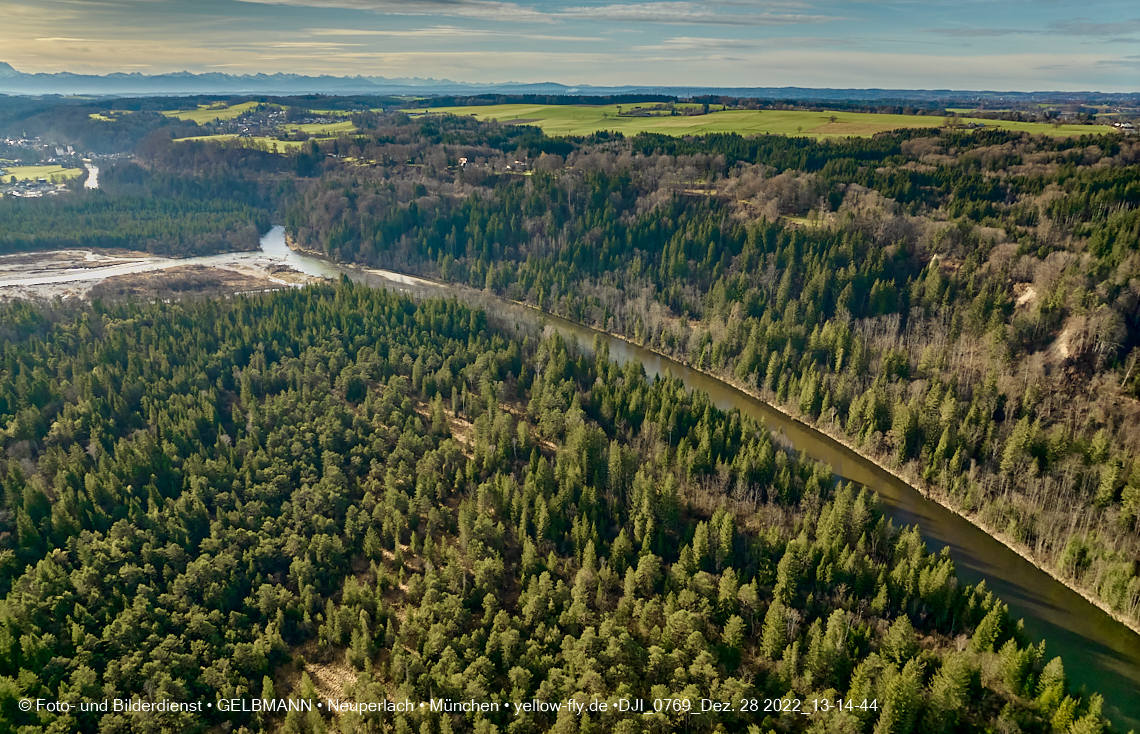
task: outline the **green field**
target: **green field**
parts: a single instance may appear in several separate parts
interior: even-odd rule
[[[960,115],[968,114],[974,112],[979,112],[978,108],[945,108],[947,112],[948,112]],[[987,109],[986,112],[995,113],[1010,112],[1011,108],[999,108],[995,109]]]
[[[120,115],[125,115],[132,114],[133,111],[129,110],[110,110],[105,113],[99,112],[89,114],[89,118],[95,120],[111,122],[114,122],[118,120]]]
[[[34,180],[40,178],[46,178],[59,177],[69,179],[85,174],[84,168],[65,168],[59,165],[48,165],[44,166],[21,166],[3,167],[3,172],[0,176],[5,183],[14,176],[19,180]]]
[[[357,128],[349,121],[342,121],[340,122],[324,124],[319,123],[307,124],[289,124],[283,125],[284,129],[292,131],[299,130],[307,133],[311,135],[336,135],[342,133],[351,133]]]
[[[276,145],[276,150],[280,152],[293,151],[313,141],[322,142],[333,138],[313,138],[309,141],[283,141],[268,137],[260,136],[241,138],[234,134],[221,134],[217,135],[194,136],[183,138],[178,138],[173,142],[180,142],[196,140],[204,141],[217,140],[241,140],[244,144],[255,143],[263,143],[272,151]]]
[[[830,137],[868,136],[881,132],[908,127],[941,127],[944,117],[845,112],[775,111],[727,110],[698,116],[654,117],[618,117],[618,105],[594,106],[508,104],[504,105],[448,107],[406,111],[411,115],[438,114],[472,115],[481,120],[495,119],[501,122],[536,125],[549,135],[583,135],[602,130],[617,131],[627,135],[650,132],[681,136],[717,132],[732,132],[744,135],[775,134]],[[1108,127],[1073,125],[1053,126],[1049,124],[958,118],[960,124],[979,123],[991,127],[1060,136],[1068,136],[1108,132]],[[626,104],[621,107],[627,111],[635,105]]]
[[[252,101],[232,106],[218,105],[200,105],[197,110],[171,111],[166,111],[162,113],[169,117],[175,117],[179,119],[192,121],[199,125],[211,122],[215,120],[227,120],[232,119],[258,106],[259,102]]]

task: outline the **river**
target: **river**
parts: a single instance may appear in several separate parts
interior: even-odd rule
[[[897,525],[917,525],[932,552],[948,546],[962,580],[975,585],[984,579],[988,587],[1008,604],[1013,619],[1023,618],[1026,633],[1036,641],[1047,639],[1047,657],[1061,655],[1073,689],[1084,692],[1095,691],[1106,697],[1105,713],[1122,732],[1140,727],[1140,636],[959,515],[926,498],[903,481],[829,437],[721,381],[621,339],[481,292],[432,282],[394,272],[344,266],[297,252],[287,247],[283,227],[275,227],[261,239],[261,253],[242,253],[242,257],[272,258],[308,275],[335,278],[346,275],[355,282],[394,289],[418,297],[457,297],[520,323],[549,325],[588,348],[599,334],[608,343],[611,357],[620,362],[640,361],[649,376],[671,374],[682,379],[688,388],[707,392],[719,408],[735,408],[758,420],[812,458],[828,463],[838,477],[864,485],[879,494],[883,508]],[[174,261],[178,264],[211,264],[228,256],[214,256]]]

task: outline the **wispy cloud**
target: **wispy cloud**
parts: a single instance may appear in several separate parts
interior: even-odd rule
[[[1023,29],[1001,28],[930,28],[924,30],[929,33],[933,33],[947,36],[965,38],[995,37],[1019,34],[1030,34],[1041,32]]]
[[[761,45],[762,41],[751,39],[735,39],[692,37],[672,37],[664,40],[659,44],[637,46],[636,50],[717,50],[733,48],[738,49],[746,49],[755,48]]]
[[[598,7],[570,7],[552,14],[555,18],[589,19],[597,21],[695,25],[757,26],[770,26],[825,22],[839,19],[832,16],[763,12],[756,13],[722,12],[715,10],[716,4],[706,3],[666,1],[628,4],[616,4]]]
[[[513,3],[490,0],[417,0],[413,2],[398,0],[237,0],[246,3],[305,7],[353,9],[387,15],[464,17],[464,18],[548,23],[563,20],[690,25],[771,26],[824,22],[839,19],[833,16],[796,13],[772,12],[773,8],[792,8],[788,3],[741,3],[697,2],[666,0],[651,2],[614,4],[599,6],[574,6],[548,10]],[[761,12],[739,12],[749,8],[756,8]]]
[[[219,71],[440,76],[468,81],[553,80],[576,84],[719,84],[727,86],[879,86],[974,89],[1108,89],[1134,91],[1140,62],[1140,17],[1135,0],[970,0],[964,3],[925,3],[912,0],[443,0],[212,0],[198,3],[173,0],[0,0],[4,24],[1,59],[24,71],[109,72],[146,62],[154,71]]]
[[[318,37],[370,37],[393,38],[423,38],[445,40],[484,38],[509,38],[542,41],[583,42],[602,42],[610,40],[596,37],[538,34],[524,32],[478,29],[459,26],[434,26],[425,28],[402,30],[386,30],[319,28],[304,29],[306,34]]]
[[[268,5],[352,9],[390,15],[417,16],[446,16],[478,19],[538,22],[551,22],[550,15],[513,3],[490,0],[263,0],[237,0],[241,2]]]
[[[716,38],[680,36],[664,39],[661,43],[636,46],[632,49],[639,51],[703,51],[712,52],[730,49],[759,49],[778,47],[789,48],[816,47],[825,46],[830,47],[852,45],[852,41],[843,39],[801,37],[778,37],[758,39]]]
[[[1100,37],[1116,37],[1140,33],[1140,18],[1111,23],[1103,22],[1094,22],[1087,18],[1075,18],[1070,20],[1056,21],[1049,24],[1049,28],[1052,32],[1062,35]]]
[[[305,48],[324,49],[322,48],[337,49],[349,47],[360,46],[363,44],[346,43],[308,42],[275,42],[262,45],[273,48]]]
[[[1099,60],[1095,64],[1100,67],[1122,68],[1140,71],[1140,55],[1134,55],[1111,59]]]
[[[1111,23],[1091,21],[1087,18],[1075,18],[1066,20],[1053,21],[1043,28],[985,28],[967,27],[925,28],[925,32],[960,38],[972,38],[997,37],[1015,35],[1053,35],[1096,38],[1100,41],[1113,41],[1140,33],[1140,18]]]

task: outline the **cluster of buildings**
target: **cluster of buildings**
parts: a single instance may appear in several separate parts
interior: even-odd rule
[[[285,123],[286,115],[284,111],[276,108],[254,109],[244,113],[233,119],[221,121],[215,124],[216,132],[220,134],[235,134],[241,137],[271,136],[279,126]]]
[[[53,184],[43,177],[35,180],[25,180],[0,184],[0,196],[10,196],[20,198],[37,198],[56,195],[67,191],[66,187],[61,184]]]
[[[311,115],[301,118],[290,116],[287,110],[277,107],[250,110],[233,119],[221,121],[213,125],[217,134],[232,134],[242,138],[261,137],[280,137],[286,125],[332,124],[345,119],[321,115]]]
[[[28,137],[26,133],[20,138],[0,138],[0,142],[10,147],[23,148],[38,152],[41,157],[41,164],[49,164],[64,163],[62,159],[75,157],[76,153],[73,146],[41,141],[40,137]]]

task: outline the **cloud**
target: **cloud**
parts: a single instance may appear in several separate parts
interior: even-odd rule
[[[252,48],[294,48],[305,49],[309,48],[316,49],[337,49],[347,47],[359,46],[362,44],[348,43],[324,42],[256,42],[245,44],[245,45]]]
[[[465,18],[538,22],[551,22],[549,15],[513,3],[490,0],[416,0],[411,2],[404,0],[237,0],[241,2],[268,5],[351,9],[390,15],[416,16],[421,15],[439,15]]]
[[[635,46],[633,50],[644,51],[718,51],[728,49],[757,49],[776,47],[790,47],[795,48],[810,47],[830,47],[852,45],[851,41],[844,39],[800,37],[781,37],[758,39],[735,39],[679,36],[666,39],[658,44]]]
[[[391,31],[360,29],[316,28],[304,29],[304,32],[312,36],[332,36],[336,37],[355,36],[399,36],[418,33],[421,31]],[[440,28],[441,32],[446,29]]]
[[[824,22],[839,19],[829,16],[791,13],[757,12],[720,12],[717,7],[730,7],[736,10],[755,5],[739,3],[728,4],[665,0],[654,2],[615,4],[600,6],[576,6],[547,11],[514,3],[491,0],[419,0],[412,2],[397,0],[237,0],[248,3],[307,7],[352,9],[388,15],[431,15],[526,22],[551,22],[562,20],[667,24],[745,26],[770,26]],[[786,4],[772,5],[764,3],[759,7],[790,7]]]
[[[1135,70],[1140,70],[1140,55],[1134,55],[1113,59],[1106,59],[1097,61],[1096,65],[1100,67],[1123,68]]]
[[[974,28],[968,27],[934,28],[922,29],[926,32],[954,37],[969,38],[996,37],[1012,35],[1051,35],[1091,37],[1103,42],[1118,42],[1124,37],[1140,33],[1140,18],[1111,23],[1103,22],[1093,22],[1086,18],[1074,18],[1074,19],[1050,22],[1045,29],[1011,28]]]
[[[666,39],[659,44],[638,46],[637,50],[717,50],[729,48],[743,49],[759,47],[761,41],[746,39],[705,38],[701,37],[674,37]]]
[[[922,29],[926,32],[955,37],[971,38],[978,37],[994,37],[1018,34],[1028,34],[1037,33],[1037,31],[1033,31],[1021,29],[999,28],[931,28],[927,29]]]
[[[34,39],[39,42],[83,42],[89,39],[69,37],[42,37]]]
[[[551,15],[556,18],[616,22],[699,25],[765,26],[828,22],[839,18],[829,16],[765,12],[759,13],[724,13],[711,10],[714,4],[704,3],[667,1],[629,4],[619,4],[597,7],[570,7]]]
[[[1063,35],[1101,37],[1120,36],[1140,33],[1140,18],[1109,23],[1105,22],[1092,22],[1086,18],[1075,18],[1070,20],[1052,22],[1048,26],[1052,32]]]
[[[610,39],[584,36],[548,35],[508,31],[476,29],[459,26],[434,26],[426,28],[403,30],[383,30],[322,28],[305,29],[305,33],[318,37],[365,37],[445,39],[450,40],[480,38],[507,38],[542,41],[587,42],[602,42]]]

